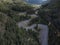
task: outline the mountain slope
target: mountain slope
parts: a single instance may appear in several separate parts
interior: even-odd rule
[[[53,0],[53,1],[44,5],[43,4],[38,13],[40,14],[38,14],[40,17],[41,18],[44,20],[43,23],[46,24],[48,25],[50,29],[49,32],[49,45],[60,45],[59,42],[60,44],[60,0],[54,0],[56,1]],[[45,22],[46,22],[47,23],[45,23]]]
[[[26,31],[26,30],[22,28],[18,28],[17,23],[17,22],[27,19],[31,18],[27,15],[25,14],[23,15],[19,13],[24,12],[25,12],[29,10],[31,13],[30,8],[32,11],[33,7],[24,3],[20,2],[16,3],[18,2],[12,2],[12,3],[4,1],[3,1],[1,2],[0,3],[0,45],[39,45],[39,43],[37,39],[37,33],[31,30],[30,31]],[[19,15],[18,16],[18,14],[19,14]]]

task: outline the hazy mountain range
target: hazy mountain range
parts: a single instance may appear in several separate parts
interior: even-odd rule
[[[48,2],[45,0],[26,0],[27,3],[34,4],[42,4]]]

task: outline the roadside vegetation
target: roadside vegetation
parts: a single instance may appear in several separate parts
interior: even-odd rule
[[[55,0],[56,2],[53,1],[51,4],[51,2],[41,6],[40,11],[39,9],[38,15],[39,15],[41,19],[44,19],[42,20],[44,24],[47,24],[49,27],[49,45],[60,45],[59,42],[60,44],[60,8],[59,4],[60,6],[60,1],[59,0]],[[45,23],[45,22],[46,22],[46,23]]]
[[[28,30],[27,32],[26,29],[21,28],[17,28],[19,27],[15,24],[18,22],[32,18],[31,17],[27,15],[31,14],[35,14],[35,12],[34,7],[33,7],[30,5],[22,1],[23,2],[19,2],[13,1],[13,3],[8,2],[4,1],[0,1],[0,45],[40,45],[40,43],[38,39],[39,39],[38,34],[39,36],[38,32],[39,34],[39,29],[36,28],[38,27],[35,27],[36,31]],[[29,24],[29,25],[36,24],[45,24],[49,26],[49,38],[48,42],[49,40],[49,45],[60,45],[60,1],[58,0],[57,1],[52,3],[48,3],[46,4],[41,6],[38,10],[38,14],[37,15],[38,17],[31,20]],[[26,14],[24,15],[20,15],[22,14],[18,15],[20,11],[20,14],[22,12],[26,12]]]
[[[20,15],[22,14],[18,15],[20,11],[21,12],[25,12],[31,9],[32,9],[34,8],[30,5],[26,4],[23,2],[24,3],[18,2],[20,3],[15,2],[11,3],[4,1],[6,2],[2,1],[0,3],[0,45],[39,45],[40,44],[37,39],[38,39],[37,36],[38,35],[37,32],[30,30],[31,31],[26,31],[26,30],[22,28],[17,28],[19,27],[15,24],[18,22],[32,18],[26,14],[24,15]]]

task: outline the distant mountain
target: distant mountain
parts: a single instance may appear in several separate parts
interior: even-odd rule
[[[40,0],[26,0],[27,3],[34,4],[39,4],[46,3],[46,1]]]
[[[22,2],[24,0],[0,0],[0,2],[7,2],[11,3],[16,2]]]

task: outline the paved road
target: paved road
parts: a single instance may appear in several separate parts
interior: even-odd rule
[[[38,28],[42,29],[40,31],[39,40],[41,44],[42,45],[48,45],[48,32],[49,30],[47,25],[39,24],[38,23]],[[32,26],[28,26],[28,22],[29,23],[31,19],[23,21],[22,21],[18,23],[19,28],[24,27],[22,28],[26,28],[26,30],[30,29],[34,30],[34,28],[36,25],[37,24],[30,25]]]
[[[48,32],[49,30],[47,25],[39,24],[38,27],[41,28],[40,33],[40,37],[39,41],[41,42],[41,45],[48,45]]]

